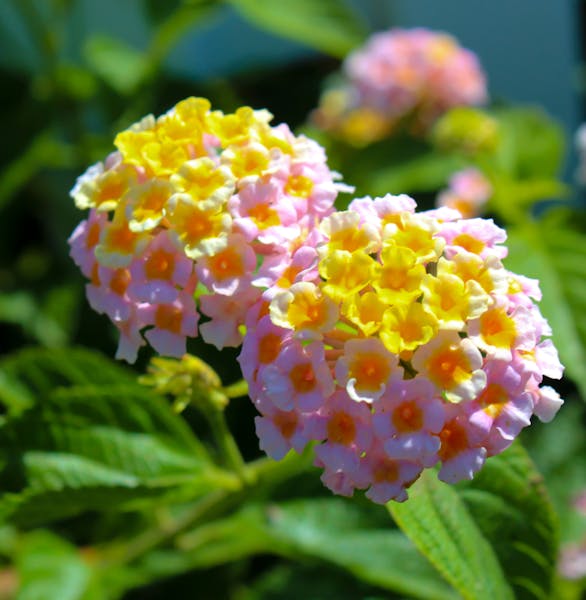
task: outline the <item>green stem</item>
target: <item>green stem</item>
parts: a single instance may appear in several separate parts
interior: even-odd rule
[[[251,483],[246,472],[246,466],[239,449],[228,427],[223,408],[218,405],[220,404],[212,399],[202,409],[202,411],[208,421],[214,439],[221,454],[224,464],[234,472],[246,484]]]
[[[217,490],[204,497],[173,520],[165,519],[165,522],[139,535],[122,546],[118,543],[102,550],[100,564],[104,569],[116,564],[127,564],[136,560],[150,551],[172,541],[183,533],[192,532],[197,536],[197,525],[202,524],[205,528],[215,519],[240,506],[253,495],[262,496],[268,494],[273,487],[305,471],[311,463],[312,452],[308,448],[301,456],[292,452],[279,462],[265,457],[244,465],[244,480],[255,481],[255,487],[245,487],[244,482],[240,488],[232,490]]]
[[[224,490],[218,490],[206,496],[170,523],[149,530],[131,540],[122,547],[116,545],[112,548],[104,551],[101,563],[104,568],[113,564],[127,564],[139,558],[151,550],[167,542],[183,531],[192,528],[207,517],[211,512],[217,509],[231,498],[231,494]]]

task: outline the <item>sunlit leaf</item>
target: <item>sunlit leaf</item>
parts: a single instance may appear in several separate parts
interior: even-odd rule
[[[192,566],[207,567],[224,563],[253,554],[276,554],[296,560],[326,562],[350,573],[360,580],[381,588],[423,599],[454,599],[458,596],[437,576],[431,567],[417,552],[411,543],[397,530],[382,528],[362,510],[353,503],[338,499],[300,500],[277,504],[249,506],[232,517],[199,528],[178,540],[185,557]]]
[[[231,4],[249,20],[260,27],[276,34],[305,44],[338,57],[342,57],[363,42],[366,34],[365,29],[358,14],[350,9],[348,5],[342,0],[281,0],[277,3],[273,0],[229,0]]]
[[[488,539],[484,536],[462,499],[454,487],[439,481],[434,473],[427,470],[411,488],[409,500],[403,503],[389,502],[387,506],[393,517],[401,528],[448,582],[467,600],[476,600],[484,598],[514,599],[513,593],[506,581],[501,567]]]
[[[558,550],[558,522],[542,478],[520,444],[516,443],[505,452],[488,460],[485,466],[473,481],[461,485],[461,496],[474,520],[485,537],[489,541],[514,592],[514,597],[520,600],[545,600],[551,597],[551,590]]]
[[[109,85],[119,93],[124,95],[129,94],[136,90],[147,73],[149,68],[145,56],[122,41],[105,35],[95,35],[87,39],[84,49],[84,54],[89,66]]]
[[[88,563],[84,561],[78,549],[59,537],[47,531],[40,530],[25,536],[16,557],[16,563],[19,580],[18,600],[39,600],[43,598],[59,598],[59,600],[80,600],[88,598],[88,592],[92,582],[92,574]]]
[[[537,107],[509,107],[493,111],[499,123],[500,140],[497,159],[501,167],[517,179],[548,178],[555,178],[559,173],[564,153],[565,140],[562,127],[542,110]]]
[[[132,371],[109,359],[97,352],[81,348],[52,349],[34,348],[28,348],[0,359],[0,373],[5,373],[19,380],[29,391],[32,396],[39,398],[50,393],[58,386],[117,384],[134,384],[135,376]]]
[[[27,391],[28,410],[15,411],[0,428],[0,515],[25,523],[45,522],[91,509],[106,510],[125,507],[154,498],[172,496],[188,489],[192,497],[218,487],[234,487],[234,478],[213,466],[204,448],[181,417],[173,412],[165,399],[138,385],[130,373],[97,354],[79,350],[56,352],[28,350],[0,362],[0,372],[12,381],[16,378]]]

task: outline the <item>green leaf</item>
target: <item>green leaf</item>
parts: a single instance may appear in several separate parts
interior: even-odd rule
[[[75,288],[63,286],[54,288],[48,292],[41,306],[31,294],[23,291],[0,295],[0,321],[19,325],[28,336],[44,346],[51,347],[57,347],[65,345],[70,335],[74,322],[71,316],[78,299]]]
[[[236,485],[233,477],[212,466],[204,451],[182,422],[160,398],[129,386],[104,387],[99,390],[81,387],[58,392],[43,400],[41,404],[6,422],[0,430],[0,487],[6,492],[0,499],[0,514],[26,524],[46,522],[91,509],[129,508],[152,498],[181,498],[186,491],[193,496],[220,487],[232,487]]]
[[[92,573],[90,567],[82,558],[77,548],[55,535],[47,531],[37,531],[25,536],[16,557],[16,564],[19,577],[19,588],[16,600],[41,600],[45,598],[59,598],[59,600],[80,600],[88,598],[88,589],[91,585]]]
[[[17,195],[20,190],[44,168],[71,168],[77,164],[75,153],[72,147],[57,139],[55,134],[48,129],[38,134],[31,142],[27,149],[21,153],[11,162],[6,165],[0,173],[0,212]]]
[[[0,359],[0,377],[5,376],[11,380],[20,382],[21,389],[27,390],[29,398],[39,398],[51,393],[56,387],[78,385],[126,384],[135,385],[136,375],[131,371],[108,359],[97,352],[81,348],[62,348],[58,349],[28,348]],[[0,385],[0,401],[4,401],[2,390]]]
[[[514,597],[519,600],[545,600],[551,597],[551,590],[558,550],[558,527],[557,518],[541,477],[520,443],[516,443],[503,453],[490,459],[474,480],[461,485],[461,497],[485,538],[489,540],[499,560],[506,577],[514,591]]]
[[[239,600],[298,600],[304,598],[311,598],[311,600],[355,600],[359,598],[363,600],[388,600],[388,595],[332,568],[322,565],[311,567],[299,564],[285,565],[281,564],[264,573],[254,581],[252,585],[239,596]]]
[[[524,443],[543,476],[555,507],[560,524],[560,539],[564,542],[579,543],[586,535],[586,519],[575,506],[575,501],[586,488],[586,439],[584,435],[584,426],[586,414],[586,405],[570,397],[552,423],[545,424],[535,423],[524,432]]]
[[[500,141],[496,159],[503,168],[517,179],[554,179],[560,171],[564,154],[565,142],[563,131],[560,125],[539,108],[523,106],[511,108],[497,109],[494,113],[499,123]]]
[[[91,509],[125,508],[153,498],[180,498],[188,492],[192,496],[220,487],[232,488],[235,484],[234,477],[213,466],[204,448],[181,417],[175,414],[163,398],[138,385],[131,373],[97,354],[81,350],[57,351],[27,350],[0,362],[0,375],[4,375],[9,385],[0,386],[0,397],[6,386],[14,397],[16,380],[26,392],[22,401],[29,404],[26,410],[14,410],[0,429],[0,488],[5,492],[0,499],[0,515],[25,523],[45,522]],[[9,395],[8,399],[14,407],[15,400]]]
[[[199,528],[177,540],[185,558],[193,566],[208,567],[242,558],[251,554],[270,553],[305,562],[311,561],[317,564],[325,562],[349,572],[362,581],[415,598],[428,599],[456,599],[456,595],[437,575],[426,561],[417,552],[411,543],[399,531],[380,527],[370,515],[372,507],[366,512],[350,501],[335,499],[293,501],[279,504],[248,506],[234,516]]]
[[[129,95],[135,91],[148,73],[149,65],[143,54],[129,46],[123,41],[104,35],[94,35],[87,39],[84,49],[84,56],[89,66],[110,86],[121,95]]]
[[[278,35],[306,44],[316,49],[340,58],[362,43],[366,34],[365,29],[358,14],[349,8],[344,0],[281,0],[277,3],[273,0],[228,0],[244,17],[260,27]]]
[[[431,152],[404,163],[393,165],[377,172],[372,176],[370,184],[371,188],[371,194],[380,196],[389,193],[396,194],[414,192],[434,192],[446,184],[452,174],[465,166],[465,162],[460,157]]]
[[[578,386],[583,397],[586,398],[586,236],[558,226],[552,228],[545,223],[533,223],[520,228],[511,228],[508,233],[509,254],[505,262],[506,267],[516,273],[539,279],[543,297],[539,307],[553,329],[553,340],[559,352],[567,374]]]
[[[492,598],[503,600],[515,597],[505,579],[501,567],[489,542],[484,536],[458,493],[453,487],[438,480],[435,473],[426,470],[411,489],[409,500],[402,504],[390,502],[387,507],[395,520],[422,553],[436,568],[447,581],[467,600],[477,600]]]

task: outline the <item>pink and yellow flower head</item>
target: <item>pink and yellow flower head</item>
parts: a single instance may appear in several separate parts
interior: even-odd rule
[[[563,372],[547,323],[534,303],[540,299],[539,283],[508,271],[504,266],[506,233],[489,219],[467,219],[450,206],[418,214],[415,201],[406,195],[355,199],[345,211],[334,212],[333,203],[338,191],[347,190],[327,167],[323,150],[313,140],[294,136],[286,126],[270,127],[270,114],[244,107],[229,115],[211,110],[208,101],[192,98],[181,102],[161,118],[148,117],[116,137],[117,151],[82,175],[71,192],[77,206],[90,212],[70,237],[71,257],[89,281],[86,287],[89,303],[97,312],[107,315],[121,333],[117,356],[132,362],[147,341],[159,354],[182,356],[188,339],[199,335],[219,349],[243,344],[238,361],[259,415],[255,423],[262,448],[276,460],[313,442],[316,465],[323,469],[322,482],[337,494],[349,495],[361,488],[373,502],[402,501],[421,472],[440,463],[439,478],[450,483],[474,476],[487,457],[504,451],[533,416],[549,422],[564,401],[542,378],[560,378]],[[441,79],[442,68],[462,52],[450,38],[435,38],[427,31],[377,37],[379,88],[385,88],[384,72],[397,66],[386,62],[386,44],[395,52],[413,53],[411,35],[418,38],[414,61],[434,61],[434,77]],[[401,83],[413,92],[420,84],[407,68],[400,70]],[[409,97],[397,92],[403,103]]]
[[[455,210],[445,209],[417,213],[415,202],[407,196],[386,196],[382,198],[360,198],[351,202],[348,209],[323,218],[319,230],[323,238],[316,246],[316,268],[304,271],[304,279],[285,288],[276,284],[262,292],[269,309],[255,312],[239,359],[253,400],[263,416],[258,422],[263,445],[280,457],[287,446],[298,451],[300,443],[316,442],[316,464],[324,469],[322,481],[336,493],[350,495],[356,489],[367,489],[367,496],[377,502],[406,499],[406,490],[424,469],[441,463],[440,478],[450,482],[472,477],[488,457],[506,449],[533,415],[549,421],[563,402],[551,387],[539,387],[544,375],[558,379],[563,373],[547,325],[533,301],[541,296],[536,282],[508,272],[500,260],[506,256],[505,232],[488,219],[463,219]]]
[[[443,113],[455,106],[483,104],[487,98],[485,77],[476,57],[472,52],[461,47],[454,38],[444,33],[419,28],[410,30],[396,29],[374,34],[364,46],[351,53],[344,63],[342,84],[325,92],[314,115],[315,124],[357,145],[364,145],[383,138],[407,121],[415,131],[425,131]]]
[[[311,139],[294,135],[285,124],[272,128],[268,111],[243,107],[231,114],[211,110],[208,100],[189,97],[160,117],[149,116],[122,132],[115,139],[116,150],[103,161],[89,168],[77,181],[71,193],[78,209],[90,209],[89,218],[78,226],[70,238],[72,258],[90,281],[87,293],[95,309],[108,315],[121,332],[121,356],[134,361],[138,348],[145,344],[141,332],[160,353],[178,356],[184,352],[186,339],[201,333],[205,340],[219,348],[240,345],[246,312],[259,298],[262,288],[287,280],[289,286],[316,266],[315,244],[324,236],[317,230],[318,222],[332,212],[336,194],[346,186],[336,183],[322,148]],[[200,313],[209,318],[197,328]]]

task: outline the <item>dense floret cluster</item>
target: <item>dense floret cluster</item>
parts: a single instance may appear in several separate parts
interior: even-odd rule
[[[199,335],[218,348],[242,345],[239,361],[251,398],[261,415],[255,420],[261,447],[276,460],[292,449],[300,453],[311,441],[324,484],[337,494],[349,495],[361,488],[375,502],[406,499],[406,490],[424,470],[440,463],[439,477],[449,483],[472,477],[487,457],[505,450],[533,415],[547,422],[563,402],[552,388],[541,385],[543,377],[561,378],[563,369],[550,338],[550,328],[534,302],[541,298],[537,282],[512,273],[503,266],[505,232],[488,219],[466,219],[449,205],[417,214],[414,200],[405,195],[353,199],[347,211],[335,212],[332,202],[342,188],[326,165],[323,149],[309,138],[294,136],[286,125],[270,127],[270,113],[243,108],[230,115],[211,110],[208,101],[190,97],[159,118],[148,117],[115,138],[116,151],[82,175],[71,192],[77,206],[90,212],[70,237],[71,255],[89,281],[86,294],[93,309],[108,316],[121,333],[117,356],[133,362],[145,339],[161,355],[183,356],[187,338]],[[451,183],[479,196],[490,192],[474,172],[463,172]]]
[[[292,448],[299,452],[310,442],[321,442],[315,446],[316,464],[323,468],[322,482],[337,494],[351,495],[355,489],[368,489],[366,495],[376,502],[406,499],[406,490],[424,469],[441,463],[439,478],[450,483],[474,476],[487,457],[505,450],[533,415],[550,421],[562,402],[552,387],[539,387],[543,376],[560,378],[563,370],[549,336],[550,328],[533,301],[541,298],[537,282],[509,272],[503,265],[505,232],[488,219],[462,219],[458,212],[448,207],[416,214],[414,201],[408,195],[354,199],[347,211],[334,213],[323,219],[319,228],[323,236],[313,277],[297,277],[287,290],[268,290],[249,317],[240,362],[252,398],[262,416],[257,418],[257,431],[264,451],[279,460]]]
[[[248,309],[262,294],[258,286],[288,287],[292,276],[307,268],[315,258],[316,224],[333,210],[333,202],[341,185],[335,183],[321,147],[306,137],[293,135],[286,125],[270,127],[271,114],[244,107],[231,114],[211,110],[207,99],[188,98],[157,119],[150,115],[115,138],[116,151],[80,177],[71,193],[78,208],[89,209],[89,217],[78,226],[69,240],[73,259],[90,282],[86,292],[92,308],[107,315],[121,332],[117,357],[133,362],[145,338],[162,355],[180,356],[186,352],[186,338],[199,335],[217,347],[238,346],[242,340],[241,327]],[[200,313],[209,318],[200,325]]]
[[[487,98],[485,77],[476,57],[472,52],[463,48],[449,35],[420,28],[407,30],[395,29],[373,35],[364,46],[350,54],[344,63],[342,82],[326,91],[314,116],[314,121],[321,127],[357,144],[366,144],[387,136],[394,128],[408,120],[412,130],[425,131],[443,113],[454,106],[483,104]]]

